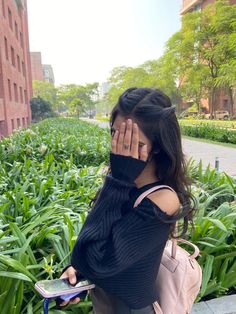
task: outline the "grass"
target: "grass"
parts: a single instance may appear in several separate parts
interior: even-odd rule
[[[236,121],[234,120],[218,120],[196,119],[190,118],[192,119],[179,119],[179,123],[184,125],[188,125],[205,124],[209,124],[214,126],[216,125],[220,127],[221,128],[223,128],[236,129]]]
[[[227,147],[234,148],[236,149],[236,145],[235,144],[227,143],[217,142],[215,141],[202,138],[191,137],[191,136],[182,135],[182,138],[196,141],[201,142],[203,142],[216,145]]]

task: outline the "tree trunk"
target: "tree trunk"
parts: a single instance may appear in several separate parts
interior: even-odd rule
[[[230,100],[229,108],[230,110],[230,115],[233,116],[234,114],[234,102],[233,95],[233,91],[232,87],[229,87],[228,91]]]
[[[210,117],[212,120],[213,110],[213,94],[212,89],[209,94],[209,109]]]
[[[213,116],[215,111],[217,110],[218,102],[217,100],[219,95],[219,90],[215,87],[213,87],[210,92],[209,103],[209,109],[211,117]]]

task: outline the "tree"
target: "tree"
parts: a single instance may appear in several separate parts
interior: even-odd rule
[[[66,85],[61,85],[58,89],[58,96],[57,103],[58,101],[58,106],[62,107],[67,108],[72,115],[79,116],[84,112],[88,111],[91,113],[95,108],[96,102],[98,98],[98,83],[91,83],[93,84],[88,84],[84,86],[74,84]]]
[[[181,31],[175,33],[167,42],[165,48],[164,53],[158,60],[150,60],[141,65],[136,68],[122,66],[114,68],[109,79],[111,86],[108,95],[109,102],[114,105],[117,101],[120,94],[129,87],[136,86],[159,88],[168,95],[179,111],[182,100],[188,101],[190,100],[196,104],[199,112],[202,105],[200,100],[208,98],[210,113],[213,114],[217,106],[218,93],[222,87],[227,91],[231,100],[231,113],[233,113],[233,91],[235,91],[236,79],[236,21],[236,5],[229,5],[228,0],[219,0],[212,4],[207,6],[203,11],[189,13],[183,16]]]
[[[48,101],[45,100],[40,97],[35,97],[30,100],[30,104],[32,113],[32,120],[36,122],[46,118],[51,117],[55,115],[52,110],[51,105]]]
[[[236,57],[235,41],[236,37],[236,5],[229,5],[228,1],[224,0],[220,0],[212,4],[207,6],[203,11],[199,12],[189,13],[184,16],[181,30],[182,38],[181,50],[179,56],[180,62],[186,62],[186,69],[192,69],[197,65],[199,65],[196,70],[201,72],[204,66],[204,91],[208,90],[209,100],[209,106],[211,115],[217,107],[217,98],[219,91],[219,86],[225,86],[228,90],[232,89],[232,83],[230,87],[228,80],[219,80],[219,76],[225,71],[221,70],[231,63]],[[189,76],[188,70],[183,73],[186,82],[188,80]]]
[[[51,103],[53,109],[56,110],[57,108],[57,88],[54,87],[51,83],[44,81],[33,80],[33,97],[39,97],[45,100],[46,101],[50,102],[50,105]]]
[[[230,99],[230,111],[233,115],[236,114],[236,98],[234,94],[235,93],[236,83],[236,59],[234,60],[233,60],[227,64],[223,64],[220,69],[218,78],[216,80],[216,87],[224,88],[228,90],[228,92]],[[234,104],[235,102],[235,106],[234,108]]]
[[[139,66],[135,68],[122,66],[123,67],[117,67],[112,70],[109,80],[108,80],[111,86],[111,87],[108,93],[108,98],[110,102],[110,103],[114,105],[117,101],[121,93],[125,91],[127,88],[134,87],[148,87],[148,73],[141,67],[143,66]]]

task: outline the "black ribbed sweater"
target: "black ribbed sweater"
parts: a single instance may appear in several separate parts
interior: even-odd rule
[[[105,182],[93,209],[89,214],[79,235],[72,252],[71,265],[81,274],[109,293],[121,299],[132,309],[139,309],[147,306],[157,300],[158,292],[155,287],[155,280],[159,267],[162,255],[170,230],[170,223],[163,223],[162,218],[166,220],[172,217],[164,212],[155,204],[146,197],[136,208],[133,208],[134,203],[137,198],[142,192],[155,185],[162,184],[161,181],[146,185],[138,190],[134,184],[125,182],[107,175],[105,179]]]

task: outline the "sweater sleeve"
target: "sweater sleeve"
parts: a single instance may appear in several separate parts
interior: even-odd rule
[[[129,201],[129,193],[132,186],[107,175],[104,186],[93,210],[87,218],[75,245],[72,252],[71,265],[85,276],[91,279],[94,277],[99,278],[109,277],[117,274],[129,267],[140,259],[148,254],[159,245],[162,246],[168,237],[169,225],[162,222],[158,214],[165,215],[153,202],[146,198],[135,208],[124,208],[125,201]]]

